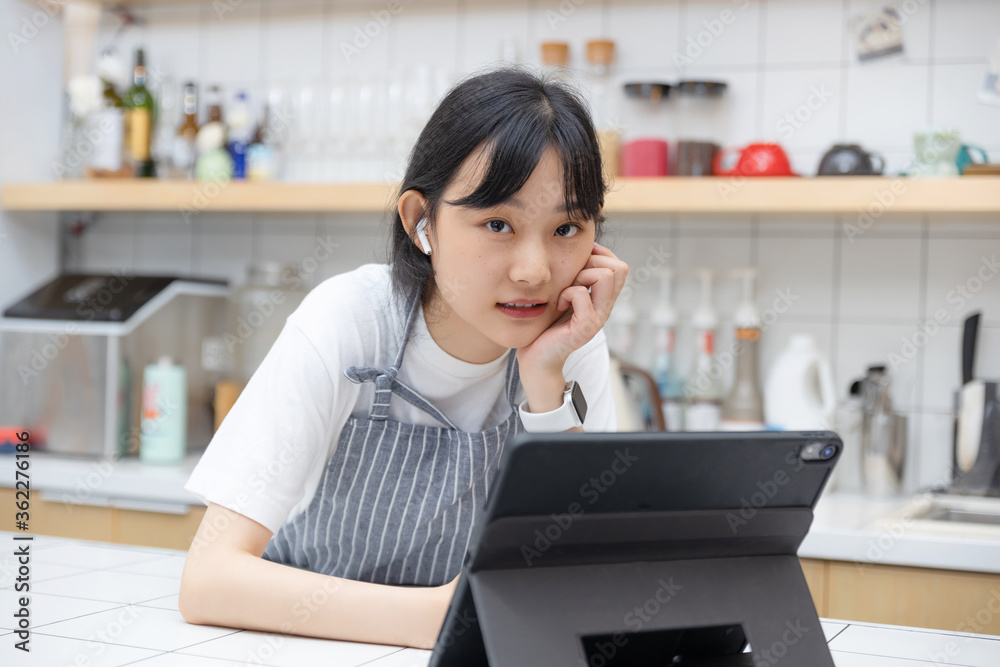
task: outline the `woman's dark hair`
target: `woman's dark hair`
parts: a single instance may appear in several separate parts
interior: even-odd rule
[[[504,203],[523,187],[549,145],[557,149],[563,163],[565,208],[571,215],[595,221],[595,238],[599,240],[605,219],[601,212],[608,185],[604,178],[597,136],[586,105],[578,92],[563,84],[512,66],[472,76],[453,87],[427,121],[411,153],[399,194],[411,189],[420,192],[428,201],[428,226],[433,228],[444,192],[466,158],[482,143],[488,164],[484,179],[472,194],[448,204],[487,209]],[[392,290],[399,303],[418,284],[424,284],[423,299],[427,300],[433,287],[433,271],[430,258],[414,244],[415,237],[409,236],[396,209],[389,234]]]

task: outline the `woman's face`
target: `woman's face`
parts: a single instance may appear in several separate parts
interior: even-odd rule
[[[562,164],[556,149],[549,147],[520,191],[506,203],[487,210],[453,206],[443,202],[457,200],[475,191],[488,167],[479,149],[470,155],[444,193],[434,230],[428,230],[436,288],[429,307],[428,327],[436,342],[453,356],[471,363],[485,363],[497,358],[509,348],[526,347],[562,315],[556,308],[560,292],[572,283],[590,257],[595,241],[595,223],[591,220],[571,219],[564,207]],[[516,313],[533,313],[531,317],[517,317],[497,305],[525,299],[542,301],[545,305]]]

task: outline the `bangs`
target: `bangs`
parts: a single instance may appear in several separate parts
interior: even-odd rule
[[[551,108],[546,104],[539,114],[538,106],[525,105],[520,112],[504,118],[493,127],[484,141],[484,148],[480,159],[487,161],[488,166],[481,181],[473,192],[460,199],[445,202],[452,205],[483,209],[502,205],[512,198],[527,182],[547,148],[554,147],[560,157],[563,176],[562,190],[567,213],[573,218],[603,222],[604,184],[602,178],[599,153],[594,154],[595,140],[586,133],[586,125],[579,123],[556,123]]]
[[[561,196],[569,219],[575,222],[593,221],[595,241],[600,241],[605,221],[602,211],[606,189],[598,138],[585,100],[578,89],[549,76],[539,76],[527,68],[513,65],[471,76],[452,88],[437,106],[414,144],[398,194],[400,198],[410,190],[420,193],[425,201],[424,216],[434,225],[439,205],[446,203],[471,209],[487,209],[509,203],[525,186],[548,148],[554,149],[562,169],[561,195],[558,182],[542,184],[550,202],[525,201],[528,210],[557,205]],[[429,257],[419,249],[399,210],[397,201],[391,214],[392,228],[389,237],[393,292],[402,302],[416,285],[434,286],[434,269]],[[468,160],[480,160],[473,173],[483,175],[471,194],[445,203],[444,192]]]

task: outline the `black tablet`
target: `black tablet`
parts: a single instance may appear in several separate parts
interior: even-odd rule
[[[613,433],[520,433],[507,443],[484,511],[477,520],[457,588],[433,651],[429,667],[489,667],[470,579],[478,572],[619,563],[652,562],[763,555],[794,555],[811,524],[812,512],[843,446],[835,432],[761,432],[705,433],[631,432]],[[660,636],[657,640],[688,656],[700,646],[713,646],[712,656],[734,654],[734,664],[754,664],[737,656],[749,648],[739,625],[723,624]],[[586,649],[581,645],[596,638],[578,637],[582,657]],[[601,664],[634,664],[623,660]]]

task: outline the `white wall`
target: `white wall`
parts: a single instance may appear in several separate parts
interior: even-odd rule
[[[494,60],[501,36],[520,36],[528,62],[538,62],[537,42],[550,38],[570,41],[575,65],[581,67],[584,41],[597,37],[614,37],[620,50],[615,79],[677,79],[673,53],[728,8],[738,17],[689,67],[686,76],[728,80],[730,97],[708,113],[690,109],[673,99],[656,110],[622,99],[616,100],[625,140],[640,136],[711,137],[728,146],[772,138],[787,147],[797,172],[813,176],[822,153],[835,141],[852,141],[884,153],[892,173],[910,159],[912,128],[928,124],[952,125],[1000,162],[1000,108],[977,103],[975,95],[992,41],[1000,36],[1000,3],[989,0],[915,0],[905,27],[907,56],[889,63],[860,66],[854,60],[845,22],[868,4],[854,0],[770,0],[739,9],[740,2],[587,0],[564,16],[557,1],[402,2],[403,9],[348,65],[340,47],[388,3],[298,0],[261,4],[231,0],[232,11],[219,14],[215,4],[169,6],[140,12],[150,23],[122,36],[126,54],[141,41],[153,65],[181,80],[258,90],[275,83],[328,82],[344,74],[407,72],[420,61],[461,74]],[[764,371],[793,332],[811,332],[832,360],[840,393],[871,364],[905,352],[905,339],[919,342],[915,357],[893,370],[898,405],[911,414],[910,489],[942,478],[950,462],[951,393],[959,384],[960,321],[973,309],[984,312],[978,373],[1000,378],[1000,279],[994,271],[967,303],[948,296],[959,284],[974,287],[984,257],[1000,255],[1000,219],[886,214],[860,238],[848,238],[843,225],[857,223],[857,214],[816,216],[613,216],[606,242],[637,271],[661,244],[678,270],[753,264],[761,269],[760,304],[767,305],[783,289],[801,298],[764,333],[761,358]],[[95,270],[128,268],[240,278],[247,262],[266,259],[302,261],[326,235],[342,246],[314,275],[314,282],[369,261],[384,261],[384,231],[377,215],[201,215],[189,226],[175,213],[105,215],[84,240],[84,266]],[[22,174],[17,158],[51,146],[56,123],[34,100],[16,108],[4,101],[2,128],[23,147],[2,157],[3,175]],[[38,52],[15,62],[16,81],[56,109],[59,62]],[[46,264],[52,236],[31,247],[38,234],[33,225],[11,225],[9,214],[0,229],[12,235],[0,249],[0,259],[25,254]],[[789,138],[777,123],[806,102],[812,88],[823,86],[831,95]],[[696,303],[696,285],[689,279],[680,286],[679,305],[685,320],[678,337],[682,364],[688,363],[693,336],[687,320]],[[26,292],[45,270],[19,274],[4,261],[2,296]],[[739,292],[731,282],[717,293],[717,305],[728,322]],[[943,307],[949,322],[926,341],[918,334],[924,322]],[[643,307],[653,304],[657,284],[651,281],[639,286],[636,298]],[[1,18],[16,17],[23,3],[3,0]],[[638,337],[640,351],[648,349],[649,336],[645,327]],[[718,345],[727,347],[732,335],[724,329]],[[116,23],[109,18],[102,33],[106,38]]]

